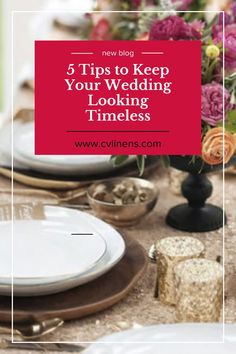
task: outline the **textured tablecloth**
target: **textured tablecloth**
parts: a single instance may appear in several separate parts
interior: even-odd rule
[[[105,311],[89,317],[75,321],[68,322],[56,332],[48,336],[45,340],[54,341],[93,341],[104,335],[129,328],[149,325],[171,323],[175,322],[174,307],[164,305],[154,298],[154,289],[156,273],[156,265],[150,263],[144,276],[126,298],[116,305]],[[188,234],[183,232],[172,229],[165,224],[165,217],[170,207],[183,201],[182,197],[174,194],[170,191],[168,174],[163,169],[159,169],[153,178],[160,189],[160,196],[154,211],[138,225],[130,228],[122,228],[121,231],[139,241],[147,251],[151,245],[159,239],[168,236]],[[236,193],[235,184],[236,176],[226,176],[225,193],[225,203],[228,220],[228,224],[225,229],[226,296],[225,307],[225,320],[229,323],[236,322],[236,201]],[[206,246],[206,258],[215,259],[217,255],[222,255],[223,239],[223,229],[215,231],[206,233],[195,233],[189,234],[203,241]],[[222,205],[222,174],[215,174],[210,177],[214,185],[214,191],[210,201],[218,205]],[[0,182],[0,187],[9,185],[9,181],[1,177]],[[10,195],[1,193],[1,203],[8,200]],[[24,200],[24,198],[15,196],[16,201]]]

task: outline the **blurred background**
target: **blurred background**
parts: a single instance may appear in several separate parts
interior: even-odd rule
[[[57,0],[0,0],[0,125],[6,115],[10,113],[11,99],[11,84],[12,66],[11,51],[12,45],[11,41],[12,35],[12,11],[22,11],[14,13],[14,24],[13,28],[14,34],[14,44],[13,48],[14,52],[14,88],[26,75],[31,76],[33,58],[33,41],[36,39],[49,39],[50,25],[50,20],[52,20],[52,14],[46,13],[35,13],[32,11],[52,10],[71,10],[88,11],[94,9],[97,5],[104,9],[112,9],[117,8],[117,4],[123,1],[111,0]],[[212,10],[223,9],[228,0],[196,0],[196,3],[202,2],[204,8]],[[160,6],[167,6],[179,0],[159,0]],[[25,11],[31,11],[33,12],[23,12]]]
[[[11,76],[12,70],[11,47],[12,25],[11,14],[13,10],[18,11],[29,11],[42,10],[48,0],[0,0],[0,124],[3,119],[3,116],[9,109],[11,97]],[[33,32],[30,31],[31,23],[34,13],[20,13],[20,16],[15,15],[15,25],[19,30],[14,32],[15,40],[18,44],[17,53],[14,57],[15,72],[19,73],[22,69],[27,61],[32,61],[32,49],[29,44],[33,37]]]

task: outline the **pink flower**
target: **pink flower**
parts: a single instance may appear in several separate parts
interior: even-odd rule
[[[236,19],[236,2],[233,2],[231,6],[231,9],[232,15],[235,21]]]
[[[194,20],[191,24],[191,25],[194,29],[200,33],[201,33],[202,29],[203,30],[205,25],[203,21],[198,20]]]
[[[150,30],[149,39],[152,40],[167,40],[171,39],[175,40],[186,39],[200,39],[201,37],[200,32],[194,28],[195,27],[190,24],[186,22],[185,22],[183,18],[176,16],[170,16],[162,20],[158,20],[154,22],[153,23]]]
[[[141,4],[142,4],[142,0],[131,0],[131,4],[133,9],[138,9]],[[155,0],[146,0],[145,2],[145,6],[152,6],[156,5],[156,4]]]
[[[99,21],[92,30],[91,33],[90,38],[93,40],[111,40],[112,38],[110,24],[107,19],[100,19]]]
[[[220,84],[215,82],[211,82],[213,83],[206,84],[202,86],[201,106],[202,120],[212,126],[216,126],[218,122],[222,121],[224,119],[223,114],[223,94],[224,96],[225,104],[224,108],[225,112],[231,108],[230,99],[230,95],[228,91]]]
[[[236,24],[230,24],[225,27],[225,42],[224,40],[225,46],[225,64],[226,70],[230,71],[231,70],[236,69]],[[223,41],[223,32],[222,28],[219,32],[215,33],[214,39],[214,43],[222,43]]]
[[[140,6],[141,2],[141,0],[132,0],[132,4],[134,8],[138,8]]]
[[[172,3],[176,3],[177,2],[182,3],[176,8],[179,10],[186,10],[190,7],[188,6],[194,1],[192,0],[172,0]]]

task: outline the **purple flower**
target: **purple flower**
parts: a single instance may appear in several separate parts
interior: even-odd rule
[[[158,20],[154,22],[153,23],[150,30],[149,37],[150,40],[167,40],[171,39],[175,40],[184,39],[200,39],[201,35],[199,31],[195,29],[192,25],[185,22],[183,18],[176,16],[170,16],[162,20]]]
[[[225,42],[224,40],[225,46],[225,67],[227,71],[231,70],[236,69],[236,24],[230,24],[225,27]],[[223,42],[223,31],[219,31],[214,37],[214,43],[219,43]]]
[[[223,25],[223,19],[224,17],[224,21],[225,25],[227,25],[231,23],[232,22],[231,15],[225,12],[224,13],[220,13],[219,16],[218,24],[221,25]]]
[[[221,84],[214,82],[203,85],[202,87],[201,106],[202,120],[212,126],[216,126],[218,122],[222,121],[224,119],[223,114],[223,95],[224,93],[225,107],[225,112],[231,108],[230,99],[230,94]]]
[[[231,15],[225,12],[223,13],[225,14],[221,13],[219,14],[219,18],[217,23],[213,26],[212,30],[212,34],[214,38],[215,37],[220,33],[223,31],[223,19],[224,17],[224,22],[225,26],[226,26],[233,23],[233,19]]]
[[[218,22],[214,25],[212,29],[212,33],[213,37],[216,37],[219,33],[223,31],[223,17],[224,19],[224,24],[225,26],[236,23],[236,2],[234,3],[233,3],[231,7],[231,10],[228,14],[227,12],[221,13],[219,15]]]
[[[177,3],[175,2],[181,3],[177,8],[177,10],[186,10],[190,7],[188,6],[194,1],[192,0],[172,0],[172,3]]]
[[[138,8],[140,6],[141,2],[141,0],[132,0],[132,4],[134,8]]]
[[[235,21],[236,19],[236,2],[233,2],[231,6],[231,9],[232,15]]]
[[[180,32],[183,26],[183,22],[182,18],[175,16],[170,16],[162,20],[158,20],[154,22],[153,23],[150,30],[150,35],[149,39],[152,40],[163,40],[174,39],[178,39],[179,35]]]
[[[186,23],[185,21],[180,34],[180,39],[201,39],[201,35],[200,31],[202,28],[203,27],[199,27],[199,22],[198,24],[195,20],[193,23]]]
[[[194,29],[200,33],[204,28],[205,24],[203,21],[198,20],[194,20],[191,24],[191,25]]]

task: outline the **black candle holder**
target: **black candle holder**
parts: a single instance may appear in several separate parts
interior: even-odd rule
[[[212,231],[221,228],[227,221],[226,215],[225,215],[221,207],[206,203],[206,200],[211,196],[213,188],[211,182],[207,177],[206,173],[222,169],[223,165],[212,166],[205,164],[203,165],[201,158],[197,158],[193,163],[191,156],[170,156],[170,160],[171,166],[178,169],[189,173],[189,174],[182,184],[182,194],[188,201],[188,203],[178,205],[170,209],[166,218],[166,223],[176,229],[191,232],[203,232]]]

